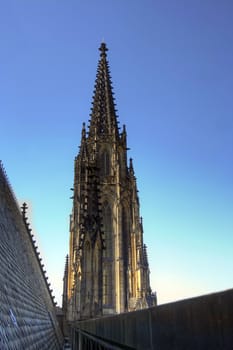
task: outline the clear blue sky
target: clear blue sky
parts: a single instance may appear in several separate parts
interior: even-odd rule
[[[8,0],[1,3],[0,21],[0,154],[19,202],[27,201],[30,206],[30,217],[57,301],[61,299],[65,256],[68,252],[69,230],[69,215],[71,211],[70,189],[73,185],[73,161],[78,151],[82,122],[88,121],[99,53],[98,48],[103,38],[110,49],[108,53],[120,124],[126,123],[128,134],[129,155],[133,158],[138,183],[142,214],[144,221],[144,238],[148,248],[152,288],[157,291],[160,303],[233,287],[233,46],[233,0],[144,0],[87,0],[83,1],[73,0]]]

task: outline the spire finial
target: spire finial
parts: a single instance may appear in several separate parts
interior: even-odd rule
[[[101,57],[104,56],[106,57],[106,52],[108,51],[108,47],[107,49],[105,42],[102,41],[101,45],[99,49],[101,53],[100,55]]]
[[[24,202],[21,208],[22,210],[22,212],[23,218],[26,218],[26,215],[28,207],[26,203]]]

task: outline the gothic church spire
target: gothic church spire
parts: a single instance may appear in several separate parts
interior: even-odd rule
[[[148,306],[148,300],[152,298],[149,277],[149,269],[147,259],[146,250],[143,246],[143,234],[136,180],[132,160],[127,166],[127,139],[126,126],[119,132],[107,57],[107,47],[103,42],[100,47],[100,54],[94,91],[90,124],[86,133],[85,123],[83,124],[80,149],[75,161],[74,192],[72,213],[70,217],[70,251],[68,263],[68,275],[64,282],[64,288],[63,307],[66,318],[70,321],[85,319],[129,311]]]
[[[91,117],[89,129],[89,138],[97,138],[114,135],[118,140],[119,134],[117,123],[117,119],[114,100],[111,80],[109,66],[107,59],[107,52],[108,50],[105,43],[101,43],[100,49],[100,57],[98,65],[96,78],[95,83],[95,87],[91,111]]]

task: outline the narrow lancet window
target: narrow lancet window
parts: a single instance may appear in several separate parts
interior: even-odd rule
[[[91,291],[91,250],[90,243],[88,240],[85,244],[84,251],[84,275],[85,290],[86,302],[89,302]]]
[[[100,169],[101,175],[105,177],[105,176],[109,176],[110,174],[110,157],[109,152],[105,150],[102,154],[101,156]]]
[[[113,266],[112,267],[113,257],[113,240],[112,213],[111,209],[108,203],[105,203],[103,207],[103,222],[104,230],[105,246],[106,248],[104,252],[103,265],[103,304],[108,307],[111,307],[112,305],[113,300],[112,296],[113,290],[113,276],[112,272]]]

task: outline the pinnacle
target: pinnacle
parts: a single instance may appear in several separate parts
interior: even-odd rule
[[[133,175],[134,175],[134,169],[133,164],[133,160],[134,159],[130,158],[130,162],[129,166],[130,174]]]
[[[86,132],[85,123],[83,123],[82,132],[82,139],[84,140],[86,137]]]

